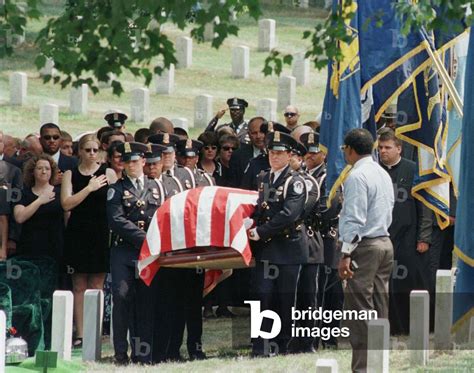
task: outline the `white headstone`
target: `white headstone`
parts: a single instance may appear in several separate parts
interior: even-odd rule
[[[309,59],[305,58],[305,52],[294,54],[293,59],[292,74],[296,79],[296,84],[299,86],[306,86],[309,82],[309,77],[310,63]]]
[[[139,122],[141,123],[149,121],[149,89],[145,88],[136,88],[131,93],[131,113],[130,120],[133,122]]]
[[[102,318],[103,320],[104,299],[103,290],[94,290],[90,289],[85,291],[84,300],[84,331],[83,340],[82,357],[83,361],[95,361],[101,359]]]
[[[453,279],[451,270],[438,270],[436,276],[436,287],[435,310],[435,349],[440,350],[447,350],[452,349],[452,342],[451,333],[453,309]]]
[[[58,358],[65,360],[71,360],[72,330],[73,332],[73,295],[71,291],[64,291],[56,290],[53,295],[52,318],[51,351],[58,351]]]
[[[0,373],[6,372],[5,371],[5,357],[6,349],[5,351],[6,331],[6,316],[4,311],[0,311]]]
[[[308,7],[309,9],[309,0],[299,0],[299,7],[307,9]]]
[[[149,23],[148,25],[148,29],[152,31],[160,30],[158,31],[161,32],[162,32],[163,28],[163,25],[159,23],[156,19],[152,19]]]
[[[175,118],[171,119],[171,123],[172,122],[174,127],[177,128],[175,127],[181,128],[187,131],[189,130],[189,122],[187,118]]]
[[[415,290],[410,293],[410,353],[411,365],[419,365],[423,366],[426,365],[429,357],[429,293],[425,290]]]
[[[465,321],[458,330],[455,334],[455,342],[458,344],[462,344],[471,343],[474,339],[474,317],[471,317],[471,318]]]
[[[213,105],[213,96],[205,94],[204,95],[200,95],[195,98],[194,109],[194,127],[206,127],[213,116],[212,103]]]
[[[269,51],[276,47],[276,38],[275,33],[276,25],[276,21],[272,19],[263,19],[258,22],[259,27],[258,42],[258,51]]]
[[[232,78],[239,78],[244,79],[248,78],[249,74],[249,57],[250,51],[249,47],[240,45],[232,49]]]
[[[204,32],[204,41],[211,41],[214,39],[215,35],[214,28],[214,24],[212,23],[208,23],[205,25]]]
[[[388,319],[378,319],[368,321],[368,333],[367,356],[367,373],[389,373],[389,362],[390,340],[390,325]]]
[[[40,72],[40,76],[44,76],[49,75],[53,76],[56,75],[56,69],[54,69],[54,62],[51,58],[47,58],[44,67],[40,69],[39,74]]]
[[[87,115],[88,97],[88,84],[82,84],[81,86],[76,88],[72,87],[70,94],[70,112],[74,114]]]
[[[281,76],[279,79],[278,84],[277,107],[278,110],[283,110],[289,105],[294,105],[295,101],[296,87],[296,79],[292,76]]]
[[[176,57],[177,61],[176,68],[178,69],[189,68],[192,64],[192,40],[190,37],[182,36],[177,38],[176,45]]]
[[[155,75],[155,82],[156,86],[155,91],[158,94],[166,94],[168,95],[172,93],[174,89],[174,83],[175,67],[172,63],[168,69],[164,69],[160,75]]]
[[[316,362],[316,373],[338,373],[338,364],[336,360],[334,359],[323,359],[319,358]]]
[[[40,123],[41,125],[47,123],[53,123],[57,125],[59,125],[59,109],[58,105],[52,104],[44,104],[40,106]]]
[[[26,101],[27,91],[27,77],[26,73],[22,72],[14,72],[10,77],[10,101],[11,105],[20,105],[20,106],[24,105]]]
[[[256,114],[258,116],[264,117],[266,120],[271,121],[276,121],[277,119],[277,115],[276,111],[277,107],[277,102],[275,99],[265,98],[264,99],[260,99],[257,103],[257,107]]]

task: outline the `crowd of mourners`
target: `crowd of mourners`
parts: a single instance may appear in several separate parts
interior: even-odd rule
[[[292,226],[283,230],[286,238],[296,233],[305,235],[305,254],[298,258],[282,256],[275,263],[297,265],[297,273],[280,271],[281,278],[295,279],[295,295],[291,300],[291,291],[283,291],[275,307],[281,307],[288,302],[300,308],[319,307],[330,310],[342,309],[344,300],[342,284],[337,271],[341,254],[338,242],[338,219],[344,197],[343,187],[339,188],[328,205],[329,192],[326,188],[326,157],[319,144],[320,117],[302,125],[297,107],[289,106],[284,110],[282,124],[262,117],[245,118],[246,100],[233,97],[227,101],[228,108],[219,111],[206,128],[196,139],[191,139],[185,129],[174,127],[171,121],[163,117],[155,118],[149,126],[136,130],[134,134],[127,132],[127,115],[117,110],[106,112],[104,127],[73,137],[54,123],[43,124],[38,131],[21,138],[0,131],[0,261],[46,258],[55,264],[54,289],[72,290],[74,297],[74,347],[82,347],[84,294],[87,289],[104,289],[106,294],[106,320],[110,320],[110,294],[120,296],[122,282],[114,286],[114,273],[121,277],[114,252],[127,237],[110,207],[119,192],[125,210],[133,199],[124,182],[128,177],[137,192],[147,185],[140,185],[141,173],[135,174],[133,161],[144,158],[143,172],[147,180],[160,180],[165,199],[171,195],[170,189],[177,191],[200,186],[213,185],[253,190],[265,195],[262,181],[266,171],[275,167],[268,158],[282,151],[288,154],[287,166],[295,178],[290,187],[297,196],[300,189],[298,176],[303,178],[308,196],[304,210]],[[394,250],[394,263],[389,285],[390,302],[389,315],[392,334],[407,334],[409,329],[409,292],[414,289],[428,289],[434,295],[436,269],[451,269],[456,200],[452,191],[450,227],[440,229],[433,212],[411,196],[411,188],[415,174],[416,149],[395,136],[394,118],[387,111],[378,127],[378,142],[372,158],[390,175],[394,189],[395,202],[389,231]],[[183,322],[169,332],[168,344],[177,347],[174,351],[163,351],[152,335],[140,337],[158,346],[142,359],[132,345],[132,361],[147,363],[182,359],[179,350],[186,325],[188,338],[187,345],[190,359],[206,359],[202,343],[202,318],[236,317],[235,307],[244,307],[244,301],[254,296],[252,269],[239,269],[218,285],[214,291],[202,299],[202,284],[188,297],[194,308],[183,311]],[[297,341],[281,339],[278,343],[280,353],[311,352],[319,348],[338,348],[338,338],[322,338],[308,336]],[[114,318],[114,338],[121,338],[121,330],[133,330],[125,318],[131,316],[119,300],[113,299],[119,313]],[[114,339],[117,363],[128,363],[127,346]],[[307,320],[305,326],[338,326],[337,322],[326,325]],[[268,183],[273,184],[281,174],[268,173]],[[191,179],[179,176],[182,169],[191,170]],[[253,250],[263,240],[250,236]],[[254,347],[255,356],[266,355],[268,351]],[[263,211],[255,220],[274,217]],[[175,309],[175,298],[162,313]],[[231,122],[221,123],[227,111]],[[283,192],[275,185],[276,200]],[[203,280],[189,277],[184,283]],[[162,327],[166,322],[165,318],[155,322]],[[179,179],[175,187],[169,186],[173,179]],[[258,228],[250,234],[264,234]],[[153,185],[150,194],[159,194]],[[104,321],[105,332],[111,327]],[[185,313],[194,312],[194,318]]]

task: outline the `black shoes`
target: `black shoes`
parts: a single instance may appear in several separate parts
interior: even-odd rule
[[[195,351],[197,352],[189,353],[189,358],[191,361],[198,360],[206,360],[207,358],[206,354],[204,352],[200,351]]]
[[[217,317],[230,318],[232,318],[236,316],[235,314],[230,311],[227,307],[223,307],[219,306],[216,310],[215,314],[216,314]]]
[[[114,357],[114,363],[119,366],[124,366],[129,364],[130,362],[129,358],[128,358],[127,354],[116,354]]]

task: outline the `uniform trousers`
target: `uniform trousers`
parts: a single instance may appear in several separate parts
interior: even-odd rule
[[[281,331],[274,341],[278,347],[277,353],[286,353],[291,336],[292,319],[291,318],[291,308],[295,306],[296,291],[298,278],[301,265],[297,264],[274,264],[264,260],[257,260],[255,270],[255,285],[256,287],[255,294],[260,303],[261,310],[269,309],[275,311],[279,316],[281,320]],[[269,355],[269,342],[261,338],[256,338],[253,344],[253,354],[258,355]],[[262,322],[261,330],[266,331],[271,331],[271,320],[266,318]]]
[[[141,280],[137,278],[135,269],[138,256],[138,251],[126,245],[112,246],[110,259],[111,269],[113,306],[112,310],[113,330],[113,341],[115,353],[115,357],[121,359],[126,358],[128,351],[128,333],[130,334],[131,348],[132,352],[131,357],[135,361],[137,356],[136,343],[140,341],[137,332],[137,311],[145,307],[146,299],[140,299],[136,296],[137,288],[140,284]]]
[[[389,300],[388,293],[389,279],[391,274],[393,263],[393,247],[389,237],[381,237],[377,238],[366,238],[362,240],[352,254],[352,261],[357,263],[359,268],[355,270],[352,278],[347,280],[347,284],[344,290],[344,309],[360,311],[363,310],[376,310],[378,314],[378,318],[388,318]],[[349,328],[350,335],[349,340],[353,351],[352,356],[352,368],[353,372],[366,372],[367,364],[367,346],[368,326],[367,321],[355,320],[344,320],[343,325]]]

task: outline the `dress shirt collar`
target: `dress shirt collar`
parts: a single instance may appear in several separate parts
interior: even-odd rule
[[[252,145],[253,151],[253,156],[254,158],[261,154],[262,153],[262,149],[256,148],[256,147]]]
[[[51,156],[56,163],[57,164],[58,164],[61,152],[60,154],[60,151],[58,151],[55,154],[51,155]]]
[[[275,183],[286,168],[288,166],[284,167],[279,170],[274,172],[275,171],[271,171],[270,174],[271,175],[273,174],[274,175],[273,178],[273,183]]]
[[[370,155],[368,155],[360,159],[353,165],[353,169],[356,169],[363,166],[363,165],[368,163],[373,162],[372,156]]]
[[[307,171],[307,173],[311,175],[317,170],[321,169],[324,164],[324,162],[323,162],[318,166],[314,167],[314,168]]]
[[[3,152],[1,155],[0,153],[0,160],[3,160],[4,156]]]
[[[129,176],[128,177],[132,183],[135,189],[137,189],[137,179],[139,179],[141,183],[142,188],[145,188],[144,179],[145,179],[145,175],[143,173],[141,176],[137,178],[133,178]]]

